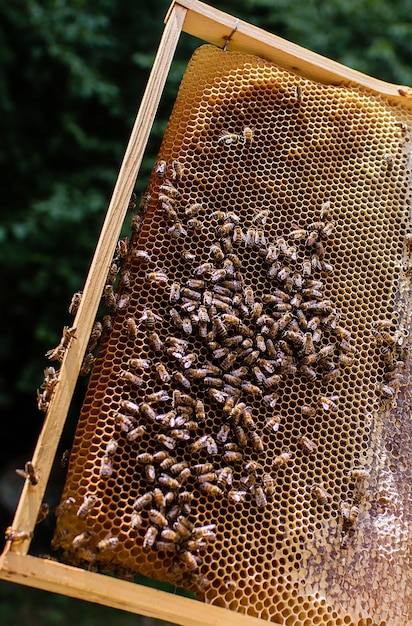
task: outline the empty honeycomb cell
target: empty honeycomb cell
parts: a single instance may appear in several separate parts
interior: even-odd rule
[[[404,487],[394,483],[394,452],[382,447],[382,435],[391,429],[390,406],[400,392],[404,353],[402,332],[406,322],[401,286],[407,291],[404,238],[408,230],[409,183],[405,173],[405,138],[396,123],[410,123],[410,114],[373,94],[353,86],[334,87],[299,78],[259,58],[204,46],[196,52],[188,67],[148,187],[142,214],[142,227],[130,235],[117,288],[120,294],[110,332],[104,333],[88,387],[75,438],[62,503],[73,497],[75,505],[61,507],[53,545],[61,548],[69,562],[110,572],[118,567],[188,588],[204,601],[276,623],[361,625],[380,618],[397,625],[397,613],[410,611],[409,579],[410,561]],[[86,527],[91,530],[88,561],[73,541]],[[116,452],[110,453],[111,475],[101,477],[101,466],[110,439],[117,441]],[[83,520],[75,513],[90,493],[98,500]],[[96,547],[106,536],[119,538],[116,548],[103,550]],[[130,335],[126,321],[132,315],[136,323],[135,336]],[[395,603],[387,601],[394,584],[400,591]],[[389,332],[378,326],[385,319],[394,320]],[[126,371],[142,379],[137,385],[124,377]],[[135,251],[151,254],[143,264]]]

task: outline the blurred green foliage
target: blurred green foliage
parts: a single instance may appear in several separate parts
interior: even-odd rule
[[[72,293],[82,288],[139,104],[160,39],[169,0],[126,2],[107,0],[16,0],[0,4],[0,166],[2,173],[0,227],[2,292],[0,351],[0,409],[7,433],[1,440],[1,465],[18,454],[29,456],[43,420],[36,407],[35,391],[41,382],[45,363],[44,352],[58,342],[63,324],[71,323],[67,311]],[[399,84],[412,85],[412,18],[409,4],[403,0],[311,0],[292,3],[288,0],[217,0],[211,3],[217,8],[331,58],[382,79]],[[187,60],[200,41],[182,35],[136,186],[138,197],[144,191]],[[56,605],[56,618],[51,614],[38,619],[21,614],[18,621],[25,624],[65,624],[66,600],[62,599]],[[1,623],[7,625],[7,607],[2,596]],[[83,624],[95,623],[85,618]]]

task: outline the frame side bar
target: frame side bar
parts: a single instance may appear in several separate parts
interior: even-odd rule
[[[63,593],[69,596],[154,618],[173,622],[182,626],[216,626],[224,624],[228,626],[261,626],[263,621],[254,617],[238,613],[212,605],[202,608],[199,601],[156,589],[83,570],[56,562],[27,555],[21,555],[9,552],[1,558],[2,566],[0,577],[6,580],[56,593]]]
[[[338,85],[352,83],[365,87],[405,106],[412,108],[411,90],[405,86],[389,83],[369,76],[361,72],[357,71],[268,32],[196,0],[175,0],[171,7],[178,5],[187,8],[187,14],[182,28],[184,32],[220,47],[224,46],[230,36],[229,49],[259,56],[303,77],[326,84]]]
[[[107,274],[116,246],[153,122],[163,90],[181,31],[186,9],[177,5],[172,12],[166,25],[133,128],[93,258],[74,325],[77,329],[75,339],[71,340],[63,360],[59,375],[65,384],[57,384],[32,460],[39,477],[37,485],[31,485],[26,479],[12,525],[13,530],[29,534],[33,532],[41,502],[44,494],[79,372],[99,305]],[[29,538],[11,545],[11,550],[21,553],[27,553],[30,543]]]

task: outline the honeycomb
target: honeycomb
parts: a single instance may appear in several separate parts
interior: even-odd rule
[[[410,162],[410,112],[356,85],[329,86],[298,77],[260,58],[205,45],[198,49],[188,65],[140,211],[132,217],[131,236],[120,241],[103,299],[110,308],[76,432],[53,545],[70,564],[129,576],[138,573],[191,590],[200,600],[282,625],[383,625],[412,623],[409,463],[411,431],[406,418],[411,405],[406,383],[409,367],[408,335]]]

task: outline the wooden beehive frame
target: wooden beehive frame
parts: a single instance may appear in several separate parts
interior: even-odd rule
[[[391,101],[401,101],[404,106],[412,107],[412,99],[408,88],[379,81],[331,61],[194,0],[181,0],[172,4],[166,17],[166,26],[124,158],[86,282],[81,302],[74,324],[77,328],[77,340],[72,342],[64,357],[60,372],[60,384],[56,387],[33,458],[33,463],[39,475],[39,482],[33,486],[26,480],[12,526],[13,530],[28,537],[32,534],[56,452],[103,289],[106,277],[115,249],[155,115],[179,37],[182,31],[218,46],[260,56],[304,77],[331,85],[350,84],[364,86]],[[226,623],[231,624],[259,624],[260,620],[213,606],[202,606],[201,612],[197,601],[175,596],[172,601],[170,594],[29,555],[30,539],[17,542],[8,541],[0,562],[0,578],[67,595],[186,625]]]

